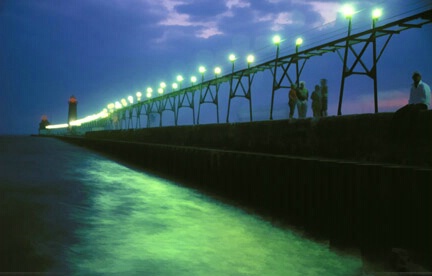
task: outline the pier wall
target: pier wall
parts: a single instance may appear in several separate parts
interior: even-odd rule
[[[328,239],[333,246],[359,246],[363,252],[375,252],[397,248],[404,248],[415,251],[425,260],[432,256],[431,222],[432,214],[432,191],[431,140],[432,112],[421,113],[420,121],[412,123],[411,134],[404,137],[392,137],[389,127],[392,114],[372,114],[288,121],[275,121],[233,124],[169,127],[125,131],[108,131],[88,133],[85,138],[61,137],[66,141],[90,148],[142,167],[148,170],[177,180],[189,186],[232,201],[241,206],[249,207],[261,214],[283,220],[316,237]]]

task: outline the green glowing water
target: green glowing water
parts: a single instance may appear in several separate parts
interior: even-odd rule
[[[0,272],[52,272],[62,275],[206,275],[357,275],[361,275],[362,263],[358,257],[337,254],[329,250],[328,246],[306,239],[295,232],[276,227],[258,217],[248,214],[241,210],[210,198],[195,191],[135,169],[130,168],[87,150],[67,144],[54,139],[0,137],[0,214],[2,242],[0,248],[0,253],[8,258],[0,259]]]
[[[307,240],[292,232],[276,228],[264,221],[240,210],[215,201],[192,190],[181,187],[167,181],[100,158],[94,158],[86,162],[86,169],[74,172],[89,191],[89,204],[87,208],[76,208],[72,215],[85,224],[76,231],[80,241],[70,248],[69,261],[75,265],[74,272],[79,273],[114,273],[144,275],[352,275],[361,270],[361,260],[354,257],[338,255],[332,252],[324,245]]]

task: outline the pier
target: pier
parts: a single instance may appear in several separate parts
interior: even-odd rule
[[[358,248],[365,257],[388,258],[393,248],[403,248],[411,252],[426,264],[431,256],[432,241],[430,236],[432,203],[430,199],[432,178],[432,151],[429,143],[432,139],[430,128],[424,133],[423,125],[432,125],[432,111],[421,112],[418,123],[412,126],[417,142],[411,143],[410,137],[396,138],[389,135],[392,113],[369,114],[331,117],[316,119],[266,121],[250,123],[220,124],[126,130],[88,132],[84,137],[63,136],[59,138],[100,152],[166,177],[175,179],[186,185],[247,208],[264,216],[283,221],[300,229],[313,237],[327,240],[336,248]]]

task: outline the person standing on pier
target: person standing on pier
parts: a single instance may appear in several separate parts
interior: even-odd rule
[[[299,87],[298,91],[297,89],[297,93],[298,103],[297,101],[298,114],[299,118],[305,118],[307,113],[307,109],[308,105],[307,106],[308,96],[308,91],[305,86],[305,82],[303,81],[301,81]]]
[[[396,111],[395,115],[401,115],[414,112],[415,113],[421,110],[427,110],[430,105],[431,95],[431,91],[429,85],[422,81],[420,72],[414,72],[412,76],[413,82],[412,86],[411,86],[408,104],[404,106]]]
[[[328,93],[327,80],[325,79],[321,79],[321,87],[320,85],[321,91],[321,102],[322,106],[321,111],[321,115],[322,117],[326,117],[328,114],[327,115],[328,101]]]
[[[431,92],[430,88],[428,84],[422,81],[421,74],[418,72],[414,72],[412,76],[413,82],[412,86],[411,86],[408,104],[399,109],[395,112],[393,116],[391,128],[392,134],[395,138],[399,138],[408,136],[413,135],[414,126],[417,121],[419,112],[423,110],[427,110],[429,108],[431,99]]]
[[[412,105],[415,106],[410,108],[412,108],[422,110],[426,110],[429,108],[431,99],[431,91],[429,85],[422,81],[422,78],[420,73],[418,72],[414,72],[412,77],[413,81],[413,83],[411,87],[409,101],[408,105]]]
[[[297,88],[296,84],[292,83],[291,86],[288,97],[289,99],[288,103],[290,111],[289,113],[289,117],[290,119],[293,118],[298,99],[297,96]]]
[[[312,105],[313,117],[321,117],[322,104],[321,101],[321,94],[320,87],[319,85],[315,85],[315,89],[312,93],[311,95]]]

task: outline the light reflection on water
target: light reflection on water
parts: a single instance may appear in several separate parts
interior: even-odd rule
[[[91,156],[86,162],[85,166],[80,166],[72,175],[78,177],[89,197],[87,206],[71,206],[70,218],[81,223],[75,234],[79,240],[68,250],[67,257],[70,268],[76,274],[89,274],[160,275],[356,275],[361,269],[361,260],[355,257],[338,255],[329,250],[327,246],[302,238],[296,233],[274,227],[270,224],[233,207],[220,203],[193,190],[178,186],[170,182],[126,167],[98,156]]]

